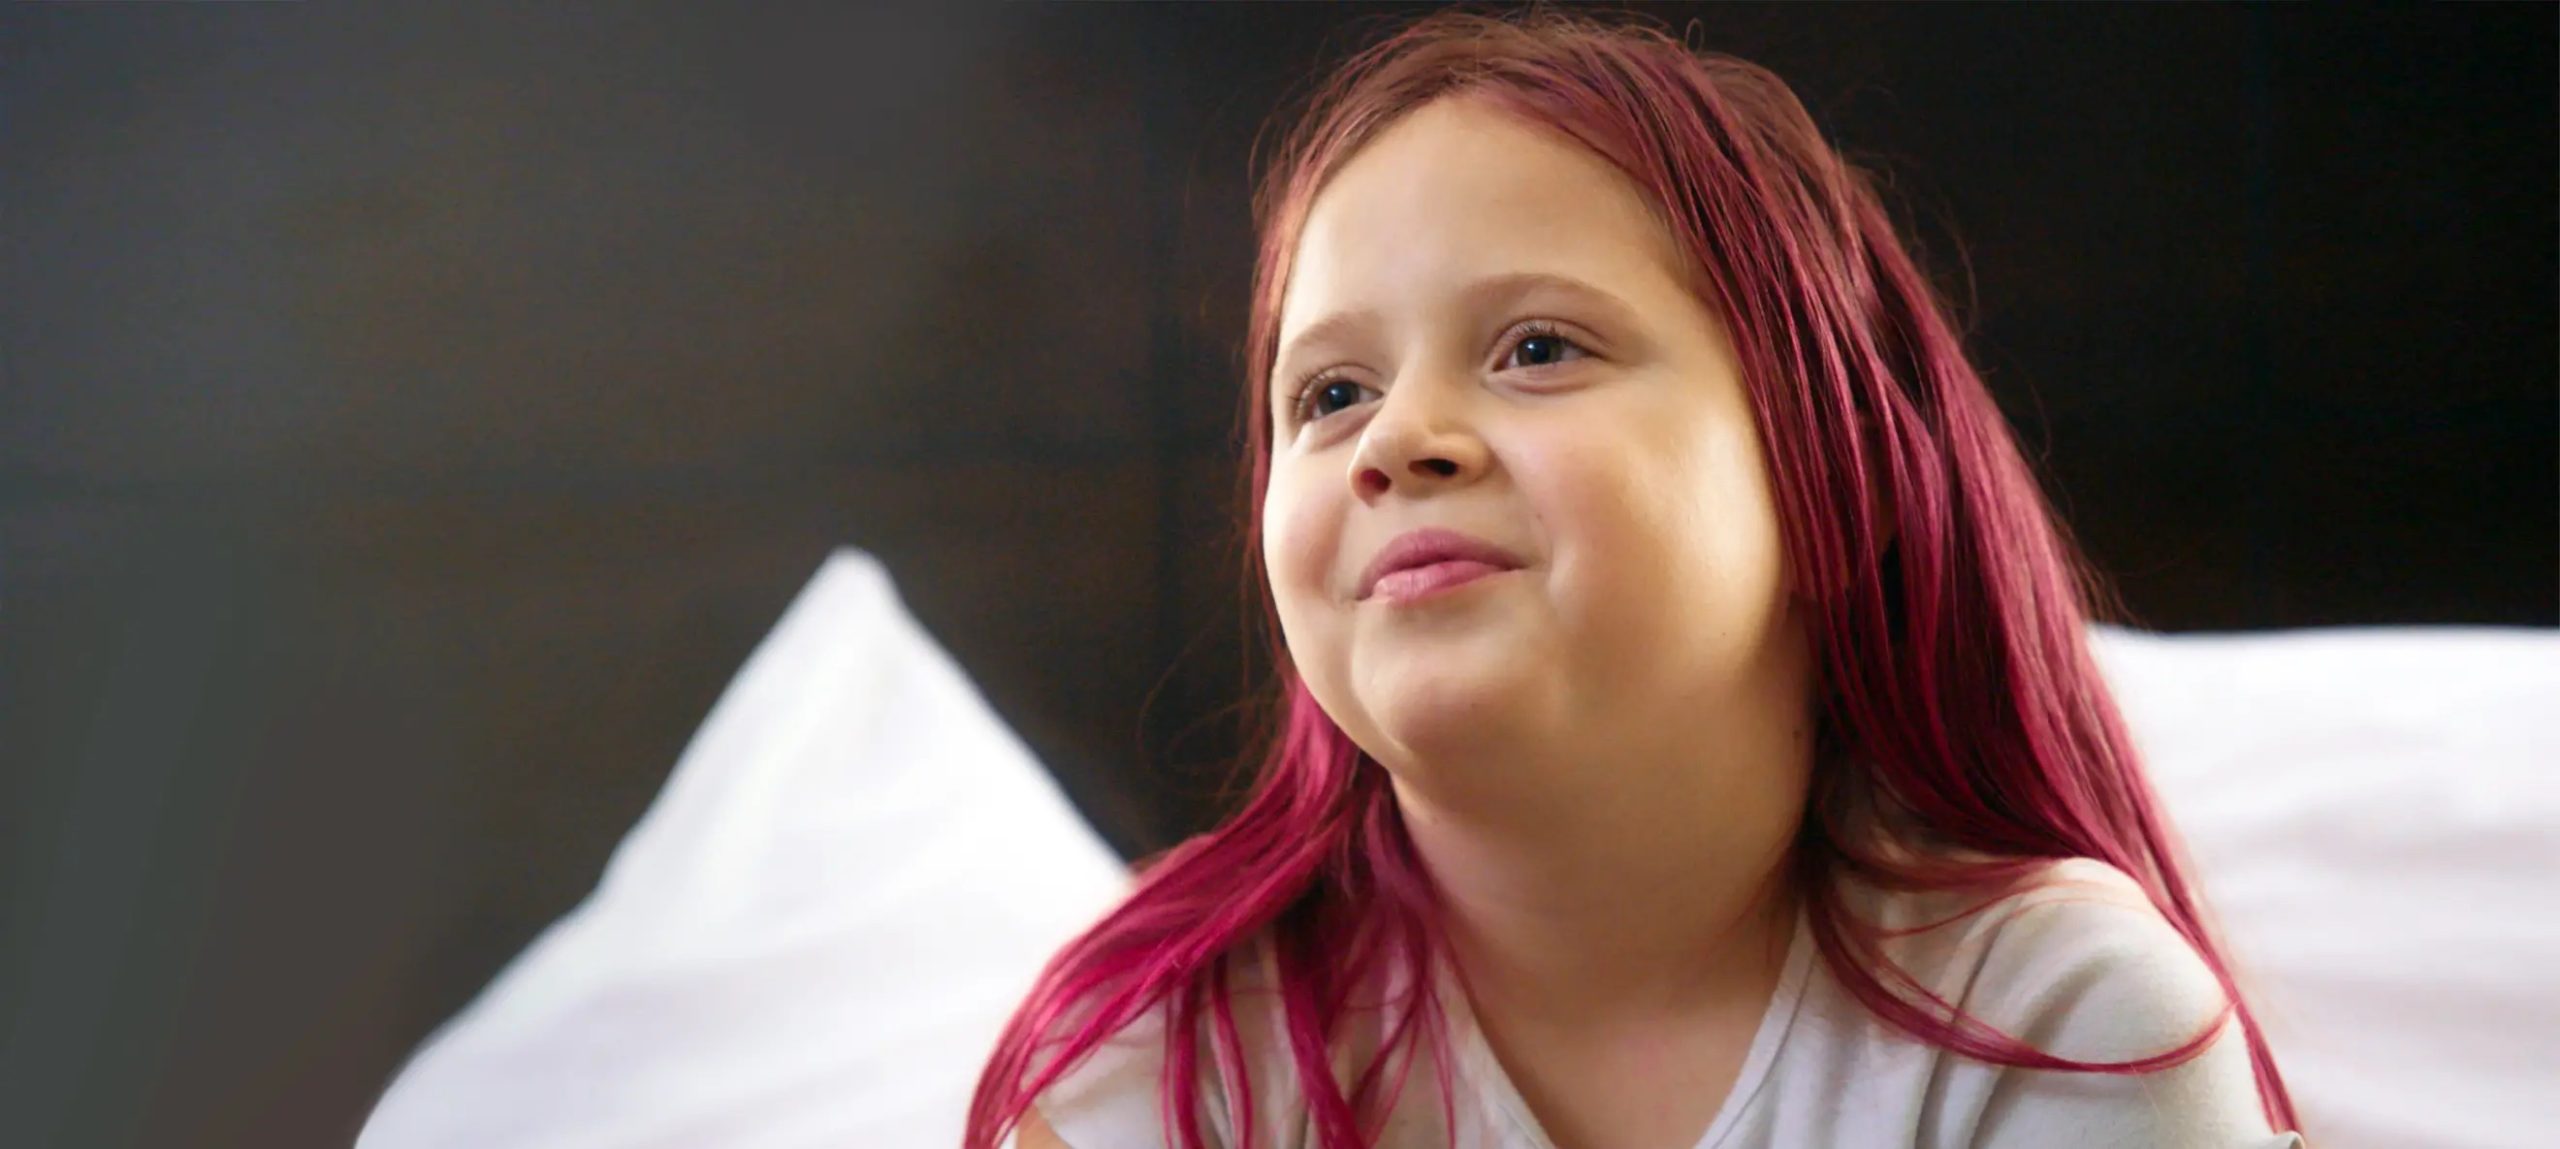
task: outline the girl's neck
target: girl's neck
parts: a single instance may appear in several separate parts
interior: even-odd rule
[[[1546,810],[1511,819],[1457,816],[1400,792],[1408,832],[1439,894],[1451,954],[1475,1007],[1531,1027],[1633,1024],[1766,1002],[1793,938],[1799,895],[1794,883],[1794,838],[1802,810],[1802,791],[1741,796],[1712,789],[1692,796],[1666,795],[1601,811]]]

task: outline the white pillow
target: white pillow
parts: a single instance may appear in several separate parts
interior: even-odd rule
[[[364,1129],[358,1149],[955,1146],[974,1077],[1000,1025],[1051,951],[1125,892],[1125,870],[901,605],[876,561],[849,549],[830,559],[731,685],[590,898],[543,936],[406,1066]],[[2560,632],[2475,629],[2346,630],[2168,637],[2099,627],[2092,640],[2265,1017],[2314,1141],[2325,1148],[2546,1146],[2560,1126],[2549,1089],[2560,1062],[2560,788]]]
[[[2560,1145],[2560,765],[2560,631],[2480,628],[2349,629],[2167,637],[2099,627],[2092,642],[2172,817],[2185,835],[2204,889],[2264,1018],[2311,1142],[2325,1149]]]
[[[1042,961],[1125,892],[1126,868],[1081,820],[1034,758],[902,607],[886,574],[870,556],[848,550],[832,555],[721,698],[652,806],[616,851],[595,893],[547,932],[406,1065],[362,1131],[359,1149],[631,1149],[684,1146],[754,1149],[956,1146],[977,1071]]]

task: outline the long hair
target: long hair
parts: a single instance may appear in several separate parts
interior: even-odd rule
[[[2271,1126],[2295,1129],[2293,1108],[2267,1044],[2206,924],[2168,823],[2086,644],[2086,624],[2116,609],[2047,504],[1931,286],[1903,247],[1866,174],[1838,156],[1779,78],[1739,59],[1695,51],[1648,23],[1541,12],[1503,17],[1444,11],[1415,21],[1351,58],[1320,87],[1266,171],[1254,205],[1260,245],[1244,360],[1248,577],[1275,672],[1276,706],[1252,789],[1232,818],[1143,865],[1132,894],[1049,963],[993,1051],[968,1116],[965,1149],[993,1149],[1037,1097],[1111,1035],[1155,1009],[1165,1020],[1161,1108],[1169,1143],[1200,1149],[1203,1053],[1230,1067],[1226,1101],[1248,1149],[1255,1125],[1239,1031],[1228,1001],[1230,957],[1267,930],[1287,1038],[1318,1141],[1328,1149],[1367,1147],[1421,1040],[1447,1044],[1447,1016],[1424,971],[1445,946],[1436,899],[1380,768],[1323,713],[1292,668],[1258,555],[1273,438],[1266,394],[1293,252],[1313,198],[1345,161],[1396,119],[1436,98],[1467,96],[1579,142],[1641,188],[1694,272],[1694,290],[1729,323],[1769,470],[1789,566],[1803,577],[1821,692],[1815,775],[1795,851],[1808,925],[1826,968],[1868,1011],[1913,1039],[1986,1063],[2031,1069],[2140,1074],[2198,1056],[2236,1013]],[[1844,876],[1901,889],[1987,888],[2061,858],[2096,858],[2129,874],[2222,981],[2228,1008],[2183,1045],[2131,1062],[2084,1062],[2051,1055],[1970,1016],[1894,964],[1834,886]],[[1347,1086],[1335,1076],[1329,1044],[1354,986],[1395,971],[1409,984],[1376,1058]],[[1446,1113],[1447,1062],[1435,1058]]]

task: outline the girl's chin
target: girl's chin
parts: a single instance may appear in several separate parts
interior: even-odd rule
[[[1532,711],[1521,691],[1485,688],[1463,689],[1444,681],[1426,690],[1378,700],[1369,707],[1372,719],[1406,755],[1428,759],[1472,758],[1516,744],[1530,733],[1523,728],[1522,718]]]

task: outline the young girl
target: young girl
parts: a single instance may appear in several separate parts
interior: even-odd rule
[[[1992,402],[1862,174],[1839,159],[1776,77],[1649,30],[1567,16],[1429,16],[1355,58],[1322,90],[1265,184],[1247,364],[1254,527],[1276,638],[1280,724],[1242,812],[1148,865],[1133,895],[1050,964],[986,1066],[968,1122],[968,1146],[1233,1147],[2279,1146],[2300,1144],[2283,1082],[2207,923],[2084,638],[2091,590]]]

